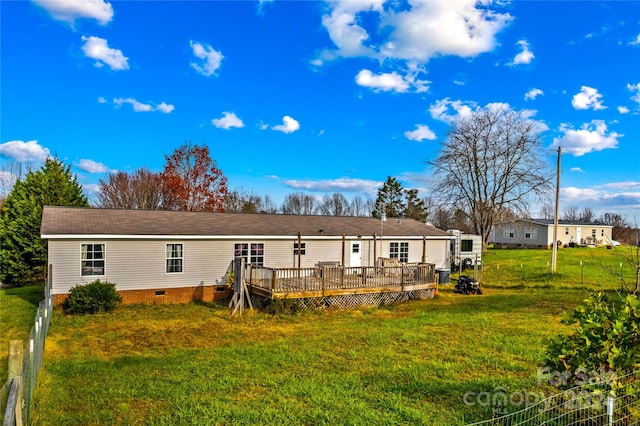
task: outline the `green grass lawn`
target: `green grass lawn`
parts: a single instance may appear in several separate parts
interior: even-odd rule
[[[44,366],[36,393],[33,424],[51,425],[84,424],[415,424],[454,425],[490,417],[492,407],[465,405],[463,398],[466,392],[490,392],[501,386],[511,393],[534,389],[546,339],[566,330],[559,322],[562,311],[573,308],[586,294],[580,291],[488,289],[483,296],[461,296],[445,288],[437,299],[411,302],[389,307],[347,311],[307,312],[293,316],[258,314],[230,317],[226,305],[124,306],[110,314],[76,317],[55,313],[46,346]]]
[[[27,343],[31,327],[33,327],[35,315],[40,301],[44,298],[43,286],[28,287],[0,290],[0,361],[0,377],[3,384],[8,374],[8,364],[7,359],[8,355],[9,341],[17,339]]]
[[[490,392],[503,387],[506,393],[537,391],[537,370],[541,365],[546,339],[568,331],[560,322],[561,313],[572,309],[587,296],[587,288],[615,290],[622,286],[615,270],[626,259],[623,250],[585,249],[560,249],[557,274],[552,277],[546,272],[551,250],[490,250],[484,258],[483,296],[454,295],[451,284],[441,286],[439,298],[384,307],[346,311],[305,312],[294,315],[251,314],[231,317],[225,305],[147,305],[121,306],[111,313],[91,316],[67,316],[57,309],[53,317],[30,419],[36,425],[149,424],[153,425],[232,424],[399,424],[458,425],[491,417],[493,407],[465,404],[464,394]],[[28,335],[37,304],[42,297],[42,287],[0,291],[3,354],[9,339]],[[624,262],[623,277],[631,284],[635,272]]]
[[[518,288],[527,287],[588,289],[603,290],[618,290],[624,287],[634,289],[636,280],[636,269],[635,265],[638,261],[638,249],[628,246],[620,246],[612,249],[583,247],[579,248],[562,248],[557,251],[556,274],[551,274],[552,249],[529,249],[511,250],[491,249],[483,254],[483,268],[477,272],[478,279],[486,286],[497,288]],[[462,271],[467,275],[473,275],[473,269]],[[453,276],[458,276],[455,270]]]

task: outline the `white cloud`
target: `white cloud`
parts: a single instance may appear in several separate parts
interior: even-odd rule
[[[639,33],[635,40],[632,41],[627,44],[631,45],[636,46],[640,45],[640,35]]]
[[[154,107],[153,105],[143,103],[133,98],[129,97],[130,98],[114,98],[112,102],[120,108],[123,104],[131,104],[134,112],[151,112],[158,111],[164,113],[170,113],[175,109],[174,105],[168,104],[162,102],[158,105]]]
[[[133,98],[114,98],[113,103],[120,107],[124,104],[132,104],[134,112],[149,112],[153,111],[153,107],[151,105],[142,103]]]
[[[586,86],[581,86],[581,91],[572,97],[572,106],[576,109],[583,110],[590,109],[597,110],[601,110],[606,108],[602,103],[602,96],[597,89]]]
[[[397,72],[374,74],[369,70],[363,69],[355,76],[356,83],[361,86],[371,88],[377,91],[387,91],[406,92],[410,87],[403,77],[396,73]]]
[[[579,173],[585,173],[585,171],[579,167],[573,167],[569,170],[572,172]]]
[[[96,60],[96,66],[101,67],[105,64],[109,66],[112,70],[125,70],[129,68],[128,62],[128,58],[124,56],[121,50],[109,48],[107,42],[108,40],[93,36],[88,37],[82,36],[81,39],[85,42],[82,48],[85,56]]]
[[[615,211],[621,213],[624,217],[624,213],[628,211],[633,215],[640,209],[640,182],[614,182],[609,184],[597,185],[588,188],[568,187],[561,189],[561,196],[564,203],[568,205],[574,205],[578,206],[583,205],[597,211]]]
[[[633,93],[634,93],[631,98],[631,100],[639,104],[640,104],[640,83],[636,83],[638,84],[627,84],[627,90]]]
[[[218,119],[212,119],[211,121],[214,126],[218,128],[226,129],[227,130],[233,127],[240,128],[244,127],[243,121],[232,112],[223,112],[223,117]]]
[[[111,172],[112,171],[107,166],[102,163],[98,162],[88,159],[81,159],[77,166],[80,169],[89,173],[97,173],[95,174]]]
[[[513,66],[523,64],[529,64],[536,56],[529,49],[529,43],[525,40],[521,40],[516,43],[521,47],[522,51],[515,56],[512,62],[508,63],[509,66]]]
[[[383,182],[349,178],[339,178],[337,179],[332,179],[313,181],[315,180],[297,180],[291,179],[282,181],[289,188],[312,191],[333,192],[361,192],[374,195]]]
[[[98,97],[98,100],[97,98],[98,103],[103,103],[101,104],[107,103],[107,100],[103,97]]]
[[[435,134],[428,126],[424,125],[418,124],[415,130],[411,131],[404,131],[404,135],[407,139],[416,141],[429,140],[434,140],[437,138]]]
[[[432,118],[451,124],[460,118],[468,116],[478,107],[475,103],[471,102],[466,103],[460,100],[451,101],[448,97],[437,101],[435,103],[430,105],[429,110]]]
[[[19,161],[45,161],[50,155],[49,149],[43,147],[35,140],[27,141],[27,142],[20,140],[15,140],[0,144],[0,155]]]
[[[561,146],[564,151],[578,157],[588,153],[609,149],[617,148],[618,144],[618,139],[624,135],[613,132],[608,132],[607,126],[605,122],[601,120],[592,120],[591,123],[584,123],[580,129],[573,129],[570,124],[565,123],[561,125],[559,130],[565,134],[561,137],[555,138],[553,144],[555,146]]]
[[[156,110],[164,113],[168,113],[172,112],[175,108],[174,105],[168,104],[167,105],[164,101],[157,105]]]
[[[293,118],[289,116],[283,116],[283,125],[277,125],[270,128],[276,131],[280,131],[287,134],[292,133],[298,130],[300,127],[300,123]]]
[[[619,113],[622,114],[626,114],[630,111],[628,107],[624,106],[618,106],[617,108]]]
[[[312,63],[319,65],[339,57],[369,57],[381,60],[394,59],[424,63],[435,56],[450,55],[465,57],[473,57],[492,50],[496,44],[496,34],[512,20],[508,13],[500,13],[490,9],[488,2],[479,2],[475,0],[437,0],[409,2],[409,6],[404,2],[393,3],[382,0],[355,1],[349,0],[339,0],[330,3],[330,9],[323,17],[322,22],[336,48],[331,50],[325,50]],[[363,25],[365,21],[370,22],[369,30]]]
[[[428,91],[428,87],[429,81],[417,79],[417,74],[424,71],[417,68],[403,76],[394,71],[390,73],[384,73],[374,74],[371,70],[363,69],[356,75],[355,80],[358,85],[370,88],[377,92],[382,91],[394,91],[400,93],[404,93],[413,88],[416,93],[424,92]]]
[[[450,125],[454,124],[459,120],[469,117],[473,113],[480,110],[513,112],[518,114],[519,118],[533,125],[535,132],[540,133],[549,129],[546,123],[542,121],[533,119],[537,115],[537,110],[525,109],[517,111],[512,108],[508,103],[501,102],[487,103],[484,107],[478,106],[474,101],[465,101],[457,100],[453,101],[448,98],[445,98],[430,105],[429,110],[432,118],[442,121]]]
[[[104,26],[112,20],[114,13],[111,4],[102,0],[33,0],[33,2],[46,10],[50,15],[54,19],[72,24],[78,19],[94,19]]]
[[[527,100],[535,100],[537,96],[542,95],[544,95],[544,93],[541,89],[535,88],[534,88],[530,90],[524,95],[524,99]]]
[[[211,45],[199,43],[200,42],[190,41],[190,45],[194,54],[197,58],[202,60],[202,63],[192,62],[190,65],[199,73],[205,76],[217,75],[216,72],[221,65],[221,62],[224,57],[220,52],[215,50]]]

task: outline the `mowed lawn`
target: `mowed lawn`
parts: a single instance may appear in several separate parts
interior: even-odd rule
[[[12,340],[21,340],[26,343],[29,338],[30,328],[34,325],[35,316],[39,302],[44,298],[43,286],[28,287],[0,290],[0,361],[0,376],[3,385],[8,373],[8,364],[7,359],[9,350],[9,342]]]
[[[587,296],[587,288],[614,290],[622,286],[615,269],[622,269],[626,282],[633,281],[626,250],[564,249],[559,252],[558,273],[550,278],[544,271],[550,259],[551,250],[491,250],[484,256],[485,295],[465,296],[452,293],[453,284],[441,286],[437,299],[410,302],[393,306],[345,311],[304,312],[293,315],[257,313],[231,317],[225,305],[200,304],[144,306],[121,306],[112,313],[89,316],[67,316],[57,309],[52,321],[32,412],[32,425],[167,424],[407,424],[458,425],[492,417],[492,408],[473,398],[465,400],[465,394],[501,391],[508,393],[539,392],[536,382],[547,338],[570,331],[560,323],[561,313],[572,309]],[[42,297],[42,287],[0,290],[0,354],[5,358],[10,338],[27,338],[37,303]],[[591,282],[583,282],[587,263]]]
[[[492,407],[465,404],[463,397],[468,392],[491,392],[502,386],[508,392],[522,392],[536,388],[537,370],[541,363],[546,338],[568,331],[560,322],[561,312],[575,307],[587,294],[581,291],[488,289],[483,296],[461,296],[448,289],[441,289],[439,298],[365,310],[312,312],[290,315],[257,314],[231,317],[226,307],[191,304],[179,306],[124,306],[110,314],[76,317],[55,313],[47,342],[44,365],[36,392],[33,425],[94,424],[292,424],[415,424],[454,425],[490,417]]]

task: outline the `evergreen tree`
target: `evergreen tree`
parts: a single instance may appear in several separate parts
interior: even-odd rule
[[[71,173],[70,168],[56,158],[48,158],[40,170],[28,172],[23,180],[16,183],[6,199],[0,223],[0,281],[5,285],[11,287],[44,283],[47,266],[47,246],[45,241],[40,238],[40,229],[43,205],[89,207],[88,200],[76,178]]]
[[[381,218],[383,210],[387,217],[402,217],[405,211],[404,196],[404,191],[402,185],[393,177],[389,176],[387,180],[380,189],[379,188],[372,216],[376,218]]]
[[[405,206],[404,217],[413,219],[417,220],[421,222],[425,222],[428,215],[427,207],[424,200],[418,198],[418,189],[407,189],[404,191],[405,197]]]

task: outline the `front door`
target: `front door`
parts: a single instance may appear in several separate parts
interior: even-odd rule
[[[349,266],[354,267],[358,267],[362,266],[362,246],[361,242],[351,242],[350,247],[351,248],[350,253],[350,262]]]
[[[581,227],[577,227],[576,232],[576,237],[577,241],[576,242],[577,244],[581,244]]]

